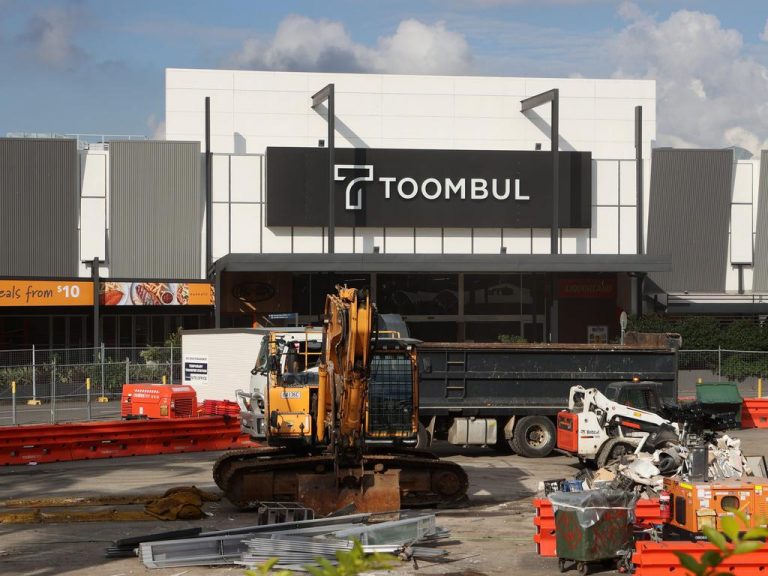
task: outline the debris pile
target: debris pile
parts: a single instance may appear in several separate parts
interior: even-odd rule
[[[697,437],[684,442],[668,442],[665,446],[650,453],[641,451],[624,455],[596,471],[585,468],[575,476],[576,481],[552,480],[540,484],[540,491],[547,495],[557,490],[573,491],[606,488],[636,492],[642,498],[657,498],[663,486],[664,478],[674,478],[680,480],[715,480],[737,479],[747,476],[762,476],[766,472],[762,457],[751,462],[742,453],[740,440],[725,434],[710,433],[704,437]]]

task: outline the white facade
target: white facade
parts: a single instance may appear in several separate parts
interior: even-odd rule
[[[264,226],[264,152],[267,146],[317,147],[320,140],[327,140],[326,110],[313,111],[310,96],[331,82],[336,86],[336,147],[494,150],[549,150],[549,105],[523,115],[520,100],[554,88],[560,89],[560,150],[592,152],[593,162],[592,229],[562,229],[560,252],[568,254],[636,254],[636,211],[634,129],[634,106],[643,106],[643,156],[648,159],[655,134],[655,81],[639,80],[548,79],[303,73],[169,69],[166,73],[166,131],[168,140],[204,140],[205,97],[211,97],[211,126],[214,161],[213,179],[214,259],[230,253],[319,253],[327,250],[327,239],[322,228]],[[522,228],[336,228],[336,253],[371,253],[376,246],[381,253],[493,253],[542,254],[550,252],[550,229]],[[649,162],[646,162],[645,192],[647,205]]]
[[[336,147],[374,147],[434,149],[501,149],[518,150],[549,149],[549,106],[538,107],[535,114],[519,112],[522,99],[553,88],[560,89],[560,149],[592,152],[592,229],[561,231],[561,252],[567,254],[636,254],[636,208],[634,143],[634,106],[643,106],[644,203],[646,232],[651,174],[650,151],[655,134],[655,85],[654,81],[367,75],[168,69],[166,75],[166,117],[167,139],[204,141],[204,97],[212,99],[213,197],[213,259],[232,253],[320,253],[328,248],[324,228],[265,227],[265,147],[270,146],[316,146],[328,137],[325,112],[311,109],[311,95],[332,81],[336,88]],[[395,254],[498,254],[503,246],[510,254],[547,254],[550,250],[550,233],[548,228],[336,228],[336,251],[340,253],[371,253],[376,246],[380,252]],[[743,265],[743,284],[748,293],[752,285],[752,262],[757,222],[759,159],[735,161],[726,291],[734,294],[738,289],[738,263]],[[92,149],[81,154],[80,259],[105,258],[109,232],[109,151]],[[80,276],[90,276],[90,270],[81,264]],[[102,277],[109,277],[108,267],[103,267]],[[206,275],[201,261],[200,278]]]

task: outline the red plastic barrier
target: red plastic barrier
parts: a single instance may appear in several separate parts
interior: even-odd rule
[[[240,412],[240,406],[235,402],[224,400],[204,400],[203,405],[203,413],[206,415],[224,415],[237,416]]]
[[[741,426],[743,428],[768,428],[768,398],[744,398],[743,403]]]
[[[537,554],[544,557],[556,557],[556,536],[554,514],[551,502],[546,498],[534,499],[535,514],[534,523],[536,530],[534,537]],[[647,528],[654,524],[661,524],[659,499],[645,499],[637,501],[636,510],[636,525],[641,528]],[[767,572],[762,576],[768,576]]]
[[[636,543],[636,549],[632,559],[635,569],[635,576],[688,576],[690,573],[682,567],[674,552],[682,552],[688,554],[698,560],[704,552],[716,549],[714,545],[704,542],[691,542],[673,541],[661,542],[641,541]],[[725,573],[734,576],[765,576],[768,571],[768,546],[764,545],[762,549],[752,553],[731,556],[727,561],[718,568],[718,573]]]
[[[187,452],[212,451],[240,448],[254,445],[247,436],[241,434],[238,419],[225,416],[204,417],[167,420],[134,420],[52,425],[36,425],[0,428],[0,465],[37,463]]]

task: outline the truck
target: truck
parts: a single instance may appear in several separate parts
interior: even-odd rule
[[[624,344],[565,344],[469,343],[463,342],[441,343],[411,341],[415,351],[419,419],[417,448],[427,449],[438,439],[454,445],[492,447],[505,452],[512,451],[527,457],[544,457],[556,450],[556,419],[559,412],[568,408],[570,389],[574,384],[605,391],[611,382],[654,381],[660,383],[664,399],[673,403],[677,398],[677,350],[680,344],[679,336],[671,334],[645,335],[628,333]],[[259,429],[262,420],[253,416],[260,411],[255,399],[263,393],[267,372],[268,353],[265,339],[257,360],[250,391],[238,391],[243,430],[257,440],[264,437],[263,428]],[[304,357],[306,349],[319,346],[308,341],[303,345],[286,341],[283,345],[286,352],[293,346],[297,354]],[[370,382],[371,397],[387,393],[376,389],[377,382]],[[285,353],[281,356],[283,365],[295,356]]]

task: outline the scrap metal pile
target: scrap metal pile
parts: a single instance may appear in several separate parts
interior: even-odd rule
[[[602,487],[637,492],[641,498],[657,498],[663,488],[664,478],[671,478],[684,481],[705,478],[713,481],[720,480],[737,479],[748,476],[765,476],[766,472],[761,458],[748,460],[742,453],[740,440],[723,433],[712,433],[703,438],[689,439],[686,444],[680,441],[667,442],[665,446],[650,453],[642,452],[626,454],[603,467],[595,471],[585,468],[575,478],[581,485],[570,483],[569,487],[576,487],[587,490]]]
[[[436,542],[449,536],[448,531],[436,525],[434,515],[400,513],[398,520],[384,520],[369,513],[342,515],[316,519],[311,510],[295,503],[263,503],[261,518],[269,523],[234,529],[206,532],[198,531],[182,531],[174,533],[136,537],[116,542],[108,551],[108,555],[114,557],[137,554],[141,562],[148,568],[165,568],[194,566],[239,565],[253,569],[261,566],[271,559],[278,558],[273,568],[305,571],[307,565],[316,565],[320,558],[333,564],[337,564],[337,552],[351,550],[358,541],[364,553],[390,552],[402,560],[421,559],[435,560],[447,555],[446,551],[432,547]]]

